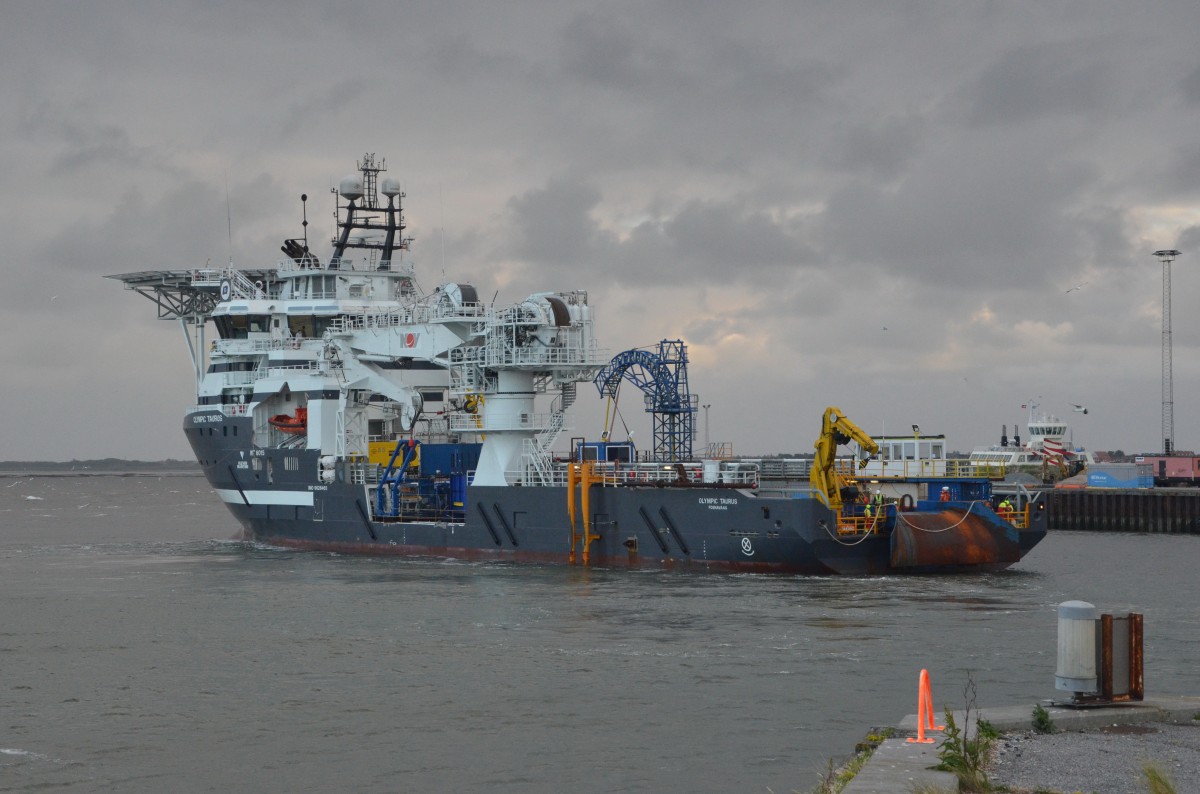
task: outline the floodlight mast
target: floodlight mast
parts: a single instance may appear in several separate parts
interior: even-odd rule
[[[1163,269],[1162,353],[1162,434],[1164,455],[1171,455],[1174,449],[1173,434],[1173,370],[1172,351],[1170,266],[1174,259],[1180,255],[1180,251],[1171,249],[1156,250],[1153,255],[1160,259]]]

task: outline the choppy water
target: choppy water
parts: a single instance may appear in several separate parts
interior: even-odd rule
[[[1113,611],[1144,612],[1147,694],[1200,694],[1200,608],[1195,587],[1200,538],[1054,533],[1025,561],[1005,574],[966,577],[838,578],[636,572],[351,557],[281,551],[225,540],[236,532],[232,519],[199,477],[0,478],[0,791],[190,791],[785,792],[810,790],[827,758],[847,754],[869,726],[888,724],[915,710],[919,669],[930,669],[936,705],[961,705],[969,670],[981,705],[1008,705],[1053,696],[1057,603],[1077,597]]]

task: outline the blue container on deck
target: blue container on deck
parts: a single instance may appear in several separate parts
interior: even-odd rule
[[[465,473],[477,467],[482,445],[477,443],[441,444],[421,444],[420,453],[420,475],[425,476],[445,476],[454,473]]]
[[[450,476],[450,491],[451,505],[453,509],[461,512],[464,508],[466,503],[467,483],[467,475],[464,473],[455,473]]]
[[[1154,484],[1153,479],[1153,467],[1147,464],[1125,463],[1111,463],[1107,464],[1095,464],[1088,468],[1088,488],[1143,489],[1152,488]]]

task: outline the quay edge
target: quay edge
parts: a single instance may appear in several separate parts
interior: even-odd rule
[[[916,735],[917,715],[905,715],[896,727],[899,736],[883,740],[860,771],[843,790],[843,794],[912,794],[915,786],[925,785],[934,790],[957,791],[957,781],[953,774],[931,769],[939,763],[938,752],[941,733],[933,734],[935,742],[925,744],[910,743],[906,739]],[[1144,723],[1164,723],[1178,725],[1195,725],[1200,711],[1200,697],[1192,696],[1149,697],[1142,701],[1083,709],[1044,704],[1058,732],[1088,732],[1114,725],[1132,725]],[[1031,730],[1034,703],[1024,705],[980,708],[967,729],[974,730],[979,719],[986,720],[1002,733],[1013,733]],[[954,717],[959,726],[966,724],[964,711],[953,711]],[[1086,766],[1087,758],[1080,757],[1077,766]]]
[[[1044,491],[1047,504],[1047,522],[1050,530],[1067,530],[1164,534],[1200,534],[1200,488],[1107,489],[1087,488],[1057,488]]]

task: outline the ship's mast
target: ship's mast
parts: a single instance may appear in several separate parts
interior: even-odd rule
[[[334,249],[331,261],[339,264],[348,249],[366,249],[371,251],[372,262],[377,255],[380,269],[391,269],[392,259],[396,252],[407,250],[413,238],[403,236],[405,226],[401,201],[406,195],[400,190],[398,181],[392,178],[379,179],[379,174],[386,171],[386,159],[380,158],[377,162],[373,153],[368,153],[357,163],[358,175],[351,175],[343,179],[338,187],[333,189],[334,195],[346,200],[345,219],[341,219],[341,205],[335,202],[335,218],[341,233],[333,240]],[[379,205],[379,192],[388,197],[386,208]],[[358,237],[352,236],[357,229],[365,233]]]

